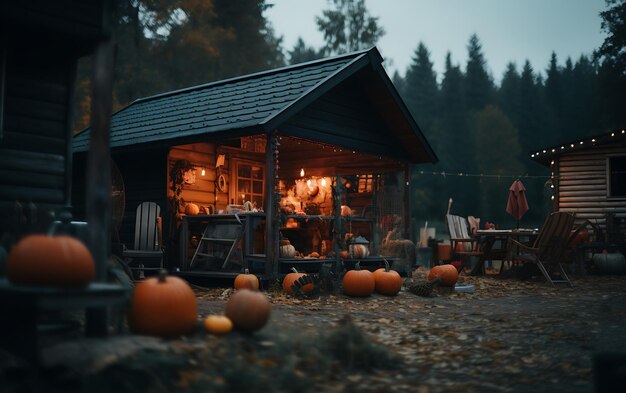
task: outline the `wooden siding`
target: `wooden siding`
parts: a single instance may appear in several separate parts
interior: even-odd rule
[[[605,222],[605,213],[614,213],[617,218],[626,218],[626,198],[608,198],[607,181],[607,157],[613,155],[626,155],[626,147],[614,147],[608,146],[562,155],[556,161],[559,178],[557,190],[558,194],[558,207],[560,211],[566,211],[575,212],[579,222],[588,219],[603,226]]]
[[[50,61],[51,54],[44,50],[32,50],[26,51],[9,47],[7,53],[3,116],[3,131],[0,140],[0,206],[6,207],[11,206],[17,201],[31,201],[39,207],[54,210],[70,203],[69,191],[70,175],[68,164],[69,122],[70,110],[69,105],[74,76],[75,62],[74,57],[61,53],[56,61]]]
[[[215,208],[216,189],[215,184],[217,177],[215,165],[216,161],[216,145],[208,143],[196,143],[173,147],[168,153],[167,181],[164,185],[167,189],[168,198],[172,196],[173,192],[169,189],[170,185],[169,181],[171,170],[176,160],[187,160],[193,164],[196,168],[196,184],[185,184],[181,196],[186,203],[193,203],[199,206],[211,206]],[[224,209],[226,205],[228,194],[224,194],[218,191],[217,209]],[[201,169],[205,167],[205,176],[201,176]],[[180,213],[184,213],[184,207],[181,207]]]

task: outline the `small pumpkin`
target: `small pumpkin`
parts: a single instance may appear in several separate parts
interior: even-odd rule
[[[185,207],[185,214],[188,215],[198,215],[200,211],[200,209],[198,205],[193,203],[187,203]]]
[[[292,272],[286,275],[283,281],[282,286],[283,289],[286,293],[291,294],[293,293],[292,286],[296,280],[306,275],[306,273],[302,273],[298,272],[296,268],[292,267]],[[305,284],[301,289],[301,291],[307,293],[313,291],[315,285],[311,284]]]
[[[149,278],[141,282],[135,287],[128,314],[128,320],[129,326],[134,333],[163,337],[175,337],[190,333],[194,330],[197,324],[197,303],[195,294],[187,282],[178,277],[167,275],[167,271],[161,270],[158,276]]]
[[[375,281],[373,273],[367,270],[361,270],[360,266],[360,262],[356,262],[354,270],[347,271],[345,274],[342,281],[344,292],[346,295],[363,297],[370,296],[373,292],[375,288]]]
[[[77,239],[66,235],[52,236],[37,234],[39,235],[29,235],[23,238],[12,247],[7,257],[5,269],[6,275],[9,281],[14,284],[72,287],[84,287],[92,281],[95,275],[95,266],[93,256],[87,247]]]
[[[340,253],[340,258],[344,259],[348,259],[349,258],[349,254],[347,250],[341,250]]]
[[[427,278],[429,282],[438,277],[441,281],[440,285],[445,286],[454,286],[458,280],[458,271],[453,265],[447,264],[442,265],[434,266],[430,271]]]
[[[346,205],[341,205],[341,213],[340,211],[341,216],[350,216],[352,213],[352,211],[350,207]]]
[[[579,244],[584,243],[589,241],[589,231],[586,229],[581,229],[571,241],[570,244],[571,246],[575,246]]]
[[[280,257],[285,258],[291,258],[295,257],[296,253],[296,251],[295,247],[291,244],[289,240],[285,239],[286,240],[280,240],[279,245],[279,251]]]
[[[260,329],[266,324],[269,319],[271,311],[271,304],[264,293],[257,291],[252,291],[248,289],[241,289],[233,294],[228,301],[225,308],[225,314],[232,322],[235,328],[248,332],[252,332]]]
[[[375,291],[380,294],[388,296],[393,296],[397,295],[400,291],[402,287],[402,279],[398,272],[390,269],[389,264],[387,260],[383,258],[385,264],[384,268],[377,269],[374,273],[375,285]]]
[[[233,324],[231,320],[227,317],[223,315],[208,315],[204,320],[204,326],[206,330],[210,333],[217,334],[224,334],[230,332],[233,328]]]
[[[257,276],[253,274],[250,274],[248,269],[244,269],[244,273],[237,275],[234,281],[234,288],[238,290],[246,288],[246,289],[257,290],[259,289],[259,280]]]

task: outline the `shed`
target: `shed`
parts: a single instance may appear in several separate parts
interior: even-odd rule
[[[554,191],[554,210],[574,212],[579,222],[587,219],[603,228],[607,228],[614,242],[626,242],[626,133],[623,129],[613,131],[539,150],[531,154],[532,159],[551,169],[551,185]]]
[[[163,213],[165,244],[181,243],[167,253],[169,268],[190,272],[233,275],[243,266],[261,266],[260,271],[270,277],[283,270],[280,266],[320,262],[315,255],[339,258],[343,232],[366,235],[372,240],[381,226],[400,225],[405,238],[409,238],[408,197],[406,192],[411,164],[433,162],[438,159],[382,67],[382,58],[376,47],[367,50],[196,86],[136,100],[113,115],[111,125],[111,152],[120,174],[119,189],[124,189],[123,212],[119,234],[122,243],[132,244],[135,208],[143,201],[153,201],[159,204]],[[193,226],[206,231],[212,220],[224,219],[243,209],[243,205],[252,206],[256,213],[248,213],[242,251],[238,253],[239,263],[226,271],[206,262],[202,268],[194,260],[203,236],[193,232]],[[311,255],[306,261],[282,260],[278,254],[279,240],[288,236],[302,254]],[[88,148],[90,130],[86,129],[74,138],[75,170],[81,170],[80,158]],[[173,175],[183,168],[185,173],[180,199],[174,198]],[[203,208],[199,216],[191,217],[185,207],[192,204]],[[350,206],[353,213],[340,218],[340,205]],[[80,208],[80,187],[76,187],[76,206]],[[311,244],[311,236],[319,236]],[[384,190],[386,198],[379,197]]]
[[[0,103],[0,217],[4,217],[3,224],[9,222],[8,215],[14,214],[17,203],[22,206],[33,206],[40,212],[54,212],[71,203],[71,139],[72,103],[78,58],[92,52],[96,44],[108,35],[109,1],[81,1],[77,0],[45,1],[11,1],[4,1],[0,7]]]

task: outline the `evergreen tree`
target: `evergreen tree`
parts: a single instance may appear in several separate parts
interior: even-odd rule
[[[626,111],[623,104],[623,95],[626,90],[626,0],[606,0],[607,9],[600,13],[602,20],[602,30],[608,34],[602,45],[595,53],[595,58],[600,61],[599,78],[599,104],[602,109],[601,122],[608,128],[623,128],[626,123]]]
[[[378,17],[372,17],[367,10],[364,0],[332,0],[332,4],[335,8],[324,10],[321,17],[316,17],[316,22],[319,30],[323,33],[326,44],[323,49],[325,55],[346,53],[368,48],[376,45],[376,43],[385,33],[384,29],[378,23]]]
[[[498,97],[497,101],[499,106],[517,129],[520,125],[521,116],[520,112],[521,82],[521,78],[514,63],[508,63],[501,82],[500,88],[498,91]]]
[[[471,111],[477,111],[482,109],[488,104],[493,103],[493,92],[494,88],[492,80],[486,69],[486,63],[482,51],[482,47],[476,33],[470,37],[469,43],[467,47],[468,51],[468,59],[466,67],[465,84],[465,90],[467,109]]]
[[[493,105],[488,105],[482,110],[474,114],[471,118],[471,126],[476,143],[476,149],[474,153],[477,159],[476,168],[478,172],[493,175],[501,175],[503,178],[486,178],[480,185],[480,192],[476,192],[479,196],[478,200],[479,204],[475,206],[475,211],[480,213],[482,219],[494,222],[501,222],[506,218],[505,207],[510,183],[514,180],[511,175],[521,175],[525,172],[524,167],[516,157],[520,157],[522,152],[517,130],[501,109]]]
[[[288,51],[289,61],[290,64],[297,64],[306,62],[322,58],[323,54],[321,50],[319,51],[313,47],[307,46],[303,39],[300,36],[297,41],[292,50]]]
[[[546,71],[545,96],[549,107],[551,119],[550,123],[555,125],[554,131],[557,132],[560,138],[564,135],[563,126],[563,94],[561,76],[561,71],[559,68],[556,53],[552,52],[548,68]]]
[[[405,81],[403,77],[399,74],[397,70],[393,74],[392,78],[392,82],[394,85],[396,89],[403,98],[404,100],[405,98]]]
[[[430,53],[424,44],[420,42],[412,60],[413,60],[406,73],[404,88],[404,96],[407,106],[422,129],[422,131],[430,129],[437,117],[437,107],[438,89],[436,75],[433,69],[433,64],[430,60]]]

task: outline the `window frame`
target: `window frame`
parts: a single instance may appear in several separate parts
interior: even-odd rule
[[[232,158],[231,163],[230,180],[231,184],[229,196],[230,200],[235,202],[233,204],[240,205],[243,203],[240,197],[239,188],[239,165],[249,165],[252,167],[260,167],[262,171],[261,184],[262,193],[255,193],[253,187],[251,187],[249,195],[250,195],[250,201],[254,201],[254,196],[261,196],[261,205],[257,208],[263,208],[265,201],[265,185],[266,169],[265,164],[257,161],[239,158]],[[253,181],[252,176],[249,180]]]
[[[622,195],[613,195],[612,191],[611,172],[611,159],[617,158],[621,158],[626,159],[626,153],[620,153],[616,154],[606,155],[606,195],[607,199],[612,200],[626,200],[626,194]],[[625,179],[626,178],[626,174],[624,174]]]

